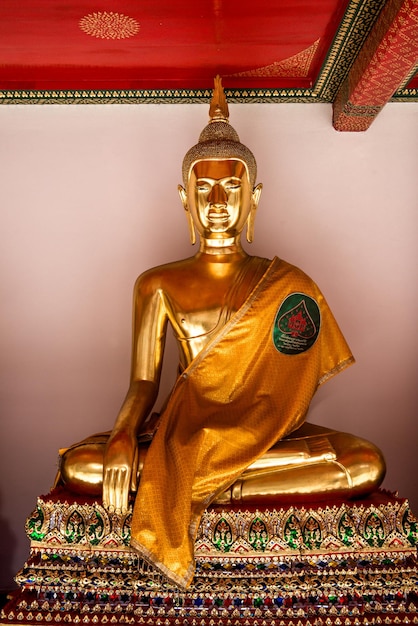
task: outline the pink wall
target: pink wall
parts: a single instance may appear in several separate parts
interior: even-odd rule
[[[55,475],[57,449],[96,431],[110,429],[126,390],[129,372],[131,292],[135,277],[147,267],[191,254],[186,225],[176,188],[181,178],[181,159],[207,121],[207,105],[81,106],[2,106],[0,156],[1,172],[0,255],[1,322],[0,337],[1,381],[0,534],[1,587],[7,587],[29,552],[23,526],[39,495],[48,491]],[[418,162],[418,104],[389,104],[365,134],[339,134],[332,129],[330,105],[231,105],[231,120],[244,141],[253,149],[259,164],[259,179],[264,185],[252,252],[268,256],[278,255],[306,270],[320,284],[356,356],[357,364],[324,386],[313,402],[310,419],[370,438],[382,448],[389,464],[385,487],[409,498],[418,513],[416,433],[417,386],[417,203],[415,185]],[[169,348],[170,367],[174,369],[175,358]]]

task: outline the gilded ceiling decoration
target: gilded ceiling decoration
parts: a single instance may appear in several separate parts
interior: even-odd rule
[[[87,34],[100,39],[122,39],[134,36],[138,33],[140,27],[138,22],[133,18],[119,13],[109,12],[98,12],[87,15],[80,19],[79,25],[81,30]]]
[[[259,68],[237,73],[232,76],[237,77],[307,77],[314,57],[320,41],[319,39],[310,46],[299,53],[281,61],[276,61],[269,65]]]

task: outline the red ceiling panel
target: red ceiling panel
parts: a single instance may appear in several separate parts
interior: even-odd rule
[[[192,1],[150,0],[141,3],[136,0],[100,0],[94,3],[86,0],[53,1],[47,0],[3,0],[0,7],[0,89],[163,89],[178,88],[189,89],[211,87],[214,75],[228,76],[228,85],[232,87],[310,87],[314,83],[347,4],[347,0],[257,0],[196,0]]]

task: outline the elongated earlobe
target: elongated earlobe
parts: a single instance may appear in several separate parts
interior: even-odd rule
[[[254,227],[255,217],[259,202],[261,194],[262,189],[262,185],[260,182],[254,189],[252,195],[252,202],[250,212],[247,219],[247,223],[246,238],[249,243],[252,243],[254,238]]]
[[[186,214],[187,224],[188,222],[189,235],[192,246],[196,243],[196,236],[194,224],[193,219],[188,208],[187,198],[187,194],[185,189],[180,185],[178,185],[178,190],[182,204]]]

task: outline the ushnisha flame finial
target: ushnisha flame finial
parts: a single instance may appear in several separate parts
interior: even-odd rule
[[[219,121],[229,122],[229,110],[228,105],[222,84],[222,79],[218,74],[214,80],[214,89],[209,111],[210,122]]]
[[[219,74],[214,80],[215,86],[209,110],[210,120],[201,133],[197,144],[190,149],[184,157],[182,171],[184,184],[187,185],[191,170],[195,163],[202,160],[231,159],[237,159],[242,161],[247,169],[251,186],[255,185],[257,169],[256,162],[253,154],[245,145],[241,143],[238,134],[229,122],[229,110]]]

